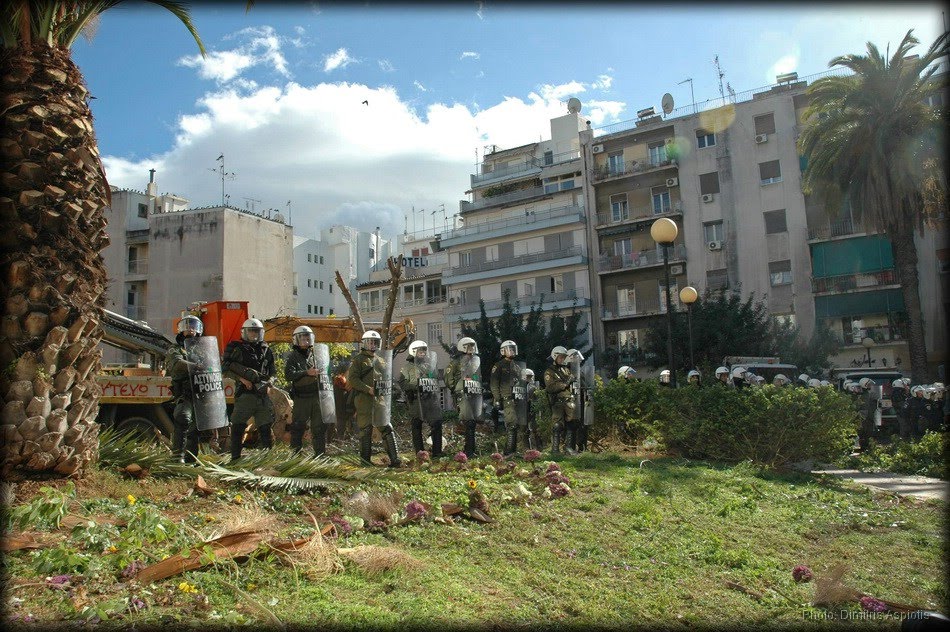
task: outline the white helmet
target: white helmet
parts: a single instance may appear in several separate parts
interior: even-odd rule
[[[690,370],[687,376],[687,381],[691,383],[695,380],[692,379],[695,378],[696,383],[700,382],[701,378],[701,374],[698,370]]]
[[[862,377],[858,382],[862,389],[867,390],[871,388],[874,384],[874,380],[868,377]]]
[[[803,373],[798,376],[798,381],[804,385],[808,385],[807,384],[809,380],[809,376],[807,374]]]
[[[783,374],[779,373],[773,377],[772,384],[776,386],[783,386],[787,385],[789,381],[787,377]]]
[[[892,388],[897,389],[906,389],[906,385],[903,379],[904,378],[899,378],[892,381]]]
[[[363,349],[375,352],[381,348],[381,337],[379,333],[372,330],[368,330],[363,335],[361,339],[361,344]]]
[[[458,341],[457,345],[457,349],[459,352],[467,354],[470,350],[475,356],[479,354],[476,341],[470,337],[463,337]]]
[[[421,340],[416,340],[409,345],[408,349],[408,353],[410,357],[415,358],[421,358],[426,356],[428,347],[427,348],[427,343]]]
[[[743,373],[743,378],[746,382],[751,384],[757,381],[758,376],[750,371],[746,370],[744,374]]]
[[[831,383],[827,380],[820,380],[820,384],[822,387],[831,386]]]
[[[670,378],[671,374],[669,369],[665,369],[659,373],[659,379],[660,383],[666,384],[670,383]]]
[[[721,366],[716,369],[715,374],[715,376],[718,380],[722,375],[728,376],[730,372],[728,368],[724,366]]]
[[[916,397],[917,396],[925,396],[925,390],[923,386],[919,385],[914,385],[911,390],[911,394]]]
[[[745,367],[737,366],[732,369],[731,375],[733,379],[743,379],[748,370]]]
[[[573,348],[568,350],[567,354],[569,359],[573,360],[576,357],[579,362],[584,362],[584,357],[581,352]]]
[[[625,365],[618,368],[617,378],[630,379],[632,373],[636,373],[635,369],[629,366]]]
[[[178,333],[185,334],[190,334],[196,336],[201,336],[203,332],[203,322],[197,316],[191,315],[187,315],[180,319],[177,327]]]
[[[501,343],[500,349],[501,357],[512,358],[518,355],[518,350],[517,345],[514,341],[510,340],[506,340]]]
[[[911,378],[907,377],[900,378],[908,389],[911,385]]]
[[[847,390],[852,393],[857,394],[863,391],[862,387],[856,382],[849,382],[847,386]]]
[[[243,323],[241,336],[244,341],[249,342],[254,342],[258,343],[263,342],[264,334],[264,327],[262,322],[255,318],[249,318]]]
[[[564,359],[566,359],[568,351],[565,347],[559,345],[554,347],[551,352],[551,358],[555,361],[556,365],[562,363],[558,361],[558,356],[564,356]]]
[[[534,371],[529,368],[525,368],[522,373],[522,379],[527,382],[533,381],[535,377]]]
[[[295,346],[303,348],[308,348],[312,347],[315,341],[314,333],[310,327],[303,325],[296,328],[293,333],[292,339]]]
[[[807,381],[807,386],[811,388],[819,388],[821,385],[820,380],[816,378],[812,378]]]

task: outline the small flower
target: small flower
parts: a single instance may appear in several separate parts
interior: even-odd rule
[[[468,458],[465,452],[460,451],[454,456],[454,460],[460,464],[464,464],[468,462]]]
[[[111,553],[115,553],[119,550],[118,549],[115,545],[110,545],[107,549],[108,552]]]
[[[494,461],[499,462],[504,461],[504,458],[502,454],[498,452],[494,452],[496,453],[492,453],[490,458]]]
[[[419,500],[413,500],[407,504],[406,509],[405,507],[406,518],[412,520],[423,517],[427,515],[427,511],[424,505]]]
[[[566,484],[561,482],[555,483],[550,483],[547,489],[550,491],[551,497],[555,498],[559,498],[568,495],[570,491],[570,488]]]
[[[46,581],[47,585],[54,588],[58,588],[66,586],[70,583],[72,578],[71,575],[64,575],[66,574],[49,577],[47,577]]]
[[[129,504],[130,505],[134,505],[137,501],[136,497],[131,494],[129,494],[126,499]]]
[[[425,450],[419,450],[416,454],[416,458],[419,463],[425,463],[430,461],[430,453]]]
[[[474,479],[470,479],[468,482],[468,487],[474,491],[477,487],[477,483]]]
[[[236,494],[233,498],[233,502],[239,504],[243,502],[243,498],[241,494]]]
[[[353,530],[353,526],[347,519],[333,515],[331,518],[331,523],[335,526],[338,533],[344,537],[350,535]]]
[[[248,583],[246,588],[248,591],[252,591],[256,589],[257,587],[257,585],[253,583]]]
[[[133,611],[137,611],[142,610],[146,608],[146,603],[137,597],[134,597],[129,600],[129,606]]]
[[[794,567],[792,572],[793,578],[796,582],[807,582],[811,580],[813,576],[811,569],[807,566],[803,565],[798,565]]]
[[[548,473],[555,472],[560,472],[561,470],[560,466],[556,463],[554,462],[550,462],[547,467],[547,471]]]
[[[860,602],[862,609],[868,612],[885,612],[888,610],[888,606],[880,600],[869,596],[860,597]]]
[[[523,457],[525,461],[532,462],[536,460],[541,457],[541,453],[537,450],[532,449],[525,452]]]
[[[135,560],[124,568],[121,573],[121,577],[128,579],[134,577],[138,572],[140,570],[145,567],[145,563]]]
[[[198,591],[197,587],[185,581],[183,581],[178,585],[178,589],[182,592],[187,593],[197,593]]]

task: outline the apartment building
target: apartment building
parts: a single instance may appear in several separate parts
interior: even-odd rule
[[[551,139],[508,149],[489,147],[471,179],[471,199],[460,201],[460,225],[435,236],[432,247],[449,257],[441,279],[447,289],[448,303],[444,311],[447,342],[459,338],[460,320],[474,320],[480,316],[480,301],[484,301],[487,315],[491,318],[501,316],[506,291],[519,313],[528,313],[532,304],[540,303],[545,311],[560,310],[567,313],[575,308],[583,314],[583,323],[590,323],[589,255],[586,236],[585,188],[586,182],[580,148],[580,132],[588,127],[580,114],[580,103],[572,98],[568,114],[550,120]]]

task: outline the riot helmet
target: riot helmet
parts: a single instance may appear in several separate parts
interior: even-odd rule
[[[531,382],[535,380],[535,375],[533,370],[529,368],[525,368],[522,373],[522,379],[527,382]]]
[[[688,372],[687,379],[688,383],[696,384],[700,383],[701,379],[701,373],[697,370],[692,370]]]
[[[551,352],[551,357],[557,365],[561,365],[566,361],[567,355],[567,350],[565,347],[558,345],[553,348]]]
[[[470,337],[462,337],[457,344],[457,350],[464,354],[469,354],[478,355],[478,350],[476,341]]]
[[[772,381],[772,384],[779,387],[787,385],[789,381],[787,377],[783,374],[780,373],[775,375]]]
[[[568,350],[567,354],[570,361],[572,361],[576,358],[578,362],[584,362],[584,357],[579,350],[573,348]]]
[[[247,342],[258,343],[263,342],[264,334],[264,327],[262,322],[255,318],[248,318],[243,324],[241,334],[243,340]]]
[[[716,379],[724,382],[723,378],[727,378],[725,379],[728,380],[730,373],[728,368],[724,366],[721,366],[716,369],[715,374]]]
[[[739,366],[737,366],[732,369],[731,373],[731,377],[735,380],[739,380],[744,379],[747,372],[746,368]]]
[[[812,378],[808,380],[807,385],[810,388],[819,388],[821,385],[820,380],[816,378]]]
[[[428,352],[427,342],[416,340],[410,344],[408,350],[410,358],[415,359],[422,359],[426,357]]]
[[[506,340],[501,343],[500,349],[500,353],[503,358],[513,358],[518,355],[518,350],[517,345],[514,341],[510,340]]]
[[[798,376],[798,381],[803,385],[807,385],[809,380],[809,376],[807,374],[803,373]]]
[[[892,381],[892,388],[895,389],[906,389],[906,385],[901,377]]]
[[[915,397],[922,398],[925,394],[923,386],[919,385],[914,385],[911,390],[911,394]]]
[[[820,384],[822,387],[831,386],[831,383],[827,380],[822,379],[821,381],[820,379]]]
[[[314,333],[310,327],[302,325],[296,328],[293,333],[292,337],[294,345],[300,348],[306,349],[310,348],[314,345],[315,339]]]
[[[203,332],[203,323],[197,316],[191,315],[182,317],[178,324],[178,333],[184,335],[185,337],[194,336],[201,336]]]
[[[361,345],[363,349],[374,352],[380,349],[381,345],[381,337],[379,333],[375,331],[369,330],[364,333],[361,339]]]
[[[617,375],[618,378],[628,379],[632,379],[632,374],[636,372],[632,367],[624,365],[619,368]]]
[[[670,384],[671,374],[669,369],[665,369],[660,372],[659,377],[659,382],[663,384]]]
[[[863,377],[857,382],[863,390],[869,390],[874,384],[874,380],[868,377]]]

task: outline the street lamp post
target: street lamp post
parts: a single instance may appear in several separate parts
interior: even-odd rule
[[[862,345],[866,348],[867,352],[867,359],[868,367],[871,368],[871,348],[875,346],[876,344],[873,338],[869,337],[864,337],[862,340]]]
[[[652,223],[650,231],[651,237],[662,247],[665,278],[665,294],[667,317],[667,339],[668,365],[671,375],[671,385],[674,389],[677,385],[676,374],[673,362],[672,331],[672,314],[670,294],[670,280],[668,256],[668,249],[673,243],[678,233],[677,224],[668,218],[661,218]]]
[[[688,329],[689,353],[690,369],[696,369],[693,354],[693,343],[691,327],[691,309],[692,305],[698,298],[698,292],[691,286],[686,286],[680,292],[680,301],[687,306]]]

